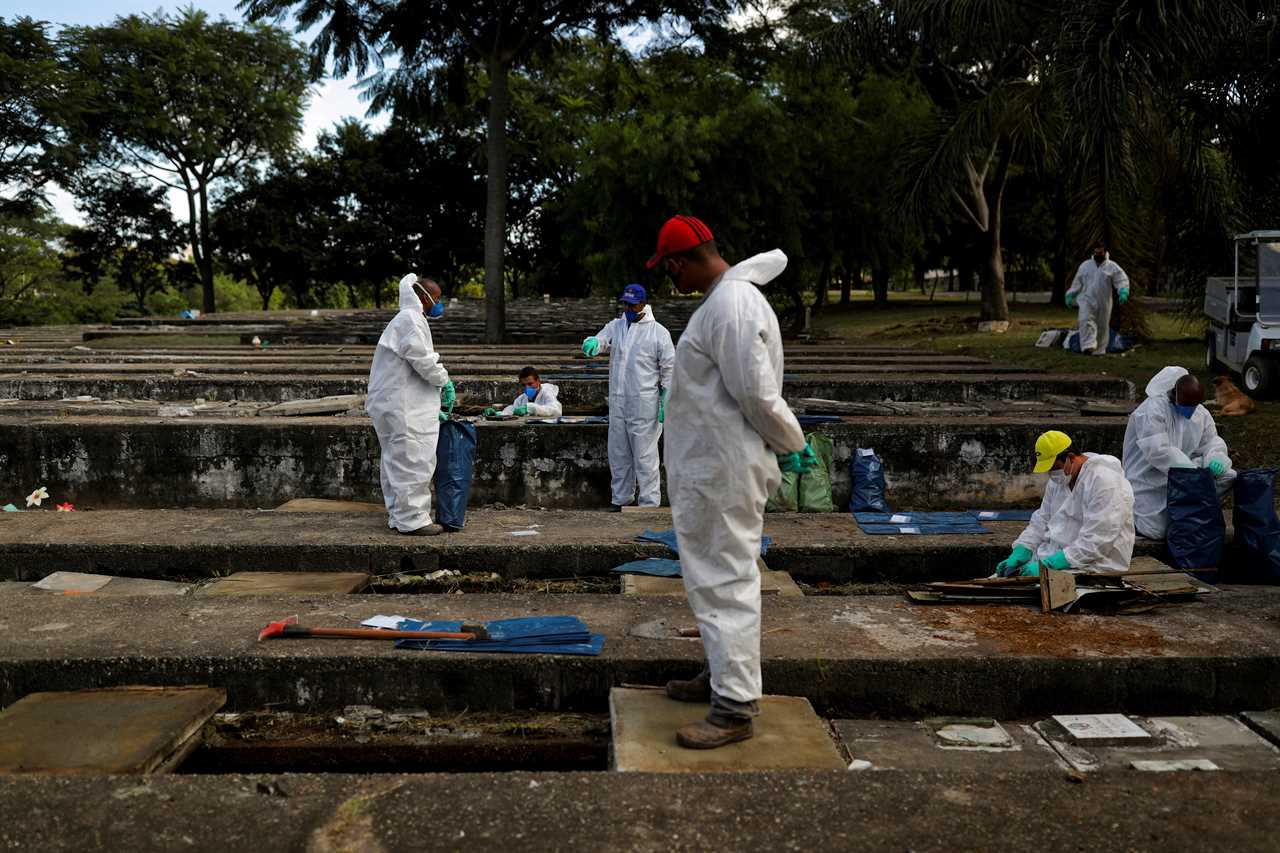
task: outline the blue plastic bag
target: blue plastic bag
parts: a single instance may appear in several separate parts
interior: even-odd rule
[[[850,462],[850,472],[852,483],[852,494],[849,506],[850,512],[892,512],[885,499],[886,486],[882,462],[873,449],[857,448]]]
[[[1234,530],[1234,552],[1232,580],[1265,583],[1280,583],[1280,521],[1274,508],[1274,486],[1276,468],[1238,471],[1234,486],[1233,526]]]
[[[1216,568],[1221,561],[1225,536],[1225,523],[1213,476],[1206,468],[1170,468],[1168,475],[1168,492],[1167,503],[1169,519],[1167,534],[1167,544],[1172,566],[1184,569]]]
[[[1120,335],[1114,328],[1110,328],[1106,353],[1119,353],[1127,351],[1137,343],[1137,337]],[[1070,330],[1066,343],[1066,349],[1077,354],[1081,352],[1078,330]]]
[[[451,420],[441,423],[437,448],[437,463],[434,478],[436,490],[437,522],[448,530],[457,531],[463,529],[473,475],[474,457],[476,445],[476,426],[465,421]]]

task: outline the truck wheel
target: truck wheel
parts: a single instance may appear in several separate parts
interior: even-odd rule
[[[1242,380],[1244,389],[1252,398],[1265,398],[1274,392],[1277,386],[1277,366],[1274,360],[1256,353],[1249,357],[1244,366],[1242,373]]]
[[[1212,331],[1206,334],[1206,340],[1204,364],[1206,371],[1213,376],[1221,375],[1226,373],[1226,369],[1217,358],[1216,353],[1216,337]]]

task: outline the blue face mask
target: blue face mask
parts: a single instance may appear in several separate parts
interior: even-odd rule
[[[527,399],[531,402],[535,400],[538,394],[538,389],[530,386],[524,389],[524,393]]]
[[[441,302],[435,302],[426,313],[426,316],[430,318],[439,318],[443,316],[445,312],[445,305]]]
[[[1183,405],[1174,403],[1173,405],[1176,411],[1185,418],[1188,419],[1192,418],[1197,406],[1193,405]]]
[[[634,323],[640,318],[640,313],[634,312],[635,311],[625,310],[624,315],[629,325]]]

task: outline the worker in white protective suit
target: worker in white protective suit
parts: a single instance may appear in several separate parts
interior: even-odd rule
[[[482,412],[486,416],[499,414],[503,416],[529,416],[541,418],[560,418],[563,412],[562,406],[558,399],[558,385],[542,382],[537,369],[532,366],[527,366],[520,371],[518,378],[523,387],[521,393],[512,403],[499,411],[495,408],[487,408]]]
[[[1182,367],[1168,366],[1157,373],[1146,387],[1147,398],[1129,417],[1123,444],[1123,466],[1135,496],[1135,523],[1138,534],[1151,539],[1165,539],[1169,521],[1167,507],[1169,469],[1179,467],[1200,467],[1208,469],[1214,477],[1219,498],[1224,497],[1236,478],[1226,444],[1218,434],[1213,418],[1203,405],[1204,390],[1199,380]]]
[[[1067,307],[1078,305],[1078,331],[1080,352],[1100,356],[1106,354],[1110,338],[1110,319],[1112,311],[1111,292],[1115,290],[1120,304],[1125,304],[1129,297],[1129,280],[1122,268],[1110,259],[1104,243],[1099,241],[1093,245],[1091,258],[1082,262],[1065,297]]]
[[[679,216],[668,221],[660,231],[657,254],[647,263],[651,269],[660,263],[682,293],[705,293],[677,346],[670,397],[665,465],[686,595],[698,623],[708,666],[698,678],[669,682],[667,694],[677,700],[711,703],[706,719],[677,730],[677,743],[688,748],[713,748],[751,737],[762,689],[760,662],[761,614],[759,560],[766,500],[781,484],[781,468],[799,473],[817,465],[817,458],[782,396],[783,350],[777,317],[758,288],[782,273],[788,261],[782,251],[765,252],[731,268],[720,256],[707,225],[692,217]]]
[[[582,352],[589,357],[606,353],[610,355],[608,449],[611,477],[611,507],[614,512],[634,502],[643,507],[658,507],[661,501],[660,462],[658,444],[663,430],[666,397],[671,383],[675,352],[670,332],[656,321],[644,287],[639,284],[628,284],[620,298],[624,311],[622,316],[609,322],[598,334],[584,339]]]
[[[440,289],[436,282],[408,273],[399,283],[399,311],[386,327],[376,347],[369,378],[365,409],[371,418],[381,447],[380,478],[390,528],[407,535],[438,535],[444,528],[431,522],[431,485],[436,463],[436,452],[442,404],[451,407],[456,398],[454,387],[434,348],[427,317],[438,318],[445,312]]]
[[[1015,541],[1012,553],[997,566],[997,573],[1002,577],[1021,575],[1038,576],[1043,571],[1051,570],[1081,572],[1120,572],[1129,570],[1135,540],[1133,491],[1125,478],[1121,461],[1112,456],[1074,451],[1069,436],[1059,431],[1047,431],[1037,438],[1035,473],[1049,473],[1041,505],[1022,534]]]

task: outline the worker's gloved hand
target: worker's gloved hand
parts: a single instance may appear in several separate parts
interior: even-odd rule
[[[582,345],[582,351],[585,356],[592,357],[598,353],[599,349],[599,340],[594,336],[585,339]]]
[[[499,410],[494,407],[489,407],[483,410],[482,415],[487,417],[492,416],[498,414]]]
[[[1049,569],[1061,571],[1070,568],[1070,565],[1062,550],[1039,562],[1042,566]]]
[[[999,577],[1004,578],[1016,576],[1020,567],[1030,561],[1033,556],[1033,552],[1023,546],[1015,545],[1009,557],[999,563],[996,568]]]
[[[521,400],[514,409],[514,414],[518,416],[526,416],[528,413],[528,405],[526,400]]]
[[[660,391],[657,417],[658,423],[665,423],[665,409],[666,389]]]
[[[1227,471],[1227,465],[1225,461],[1216,458],[1210,461],[1206,467],[1215,478],[1221,477]]]
[[[1071,293],[1067,293],[1064,299],[1066,307],[1074,307],[1076,303],[1076,298],[1075,294]]]
[[[805,448],[801,451],[784,454],[777,454],[779,468],[785,473],[805,474],[817,467],[819,463],[817,456],[810,445],[806,444]]]
[[[1122,305],[1126,304],[1129,298],[1129,288],[1121,288],[1118,292],[1118,302]]]
[[[453,381],[449,380],[441,389],[441,402],[442,406],[452,406],[456,401],[456,392]]]
[[[1041,571],[1039,562],[1035,561],[1031,561],[1020,567],[1019,576],[1028,577],[1039,577]]]
[[[807,473],[819,467],[820,461],[810,443],[806,443],[805,447],[801,452],[801,464],[804,470],[800,473]]]

